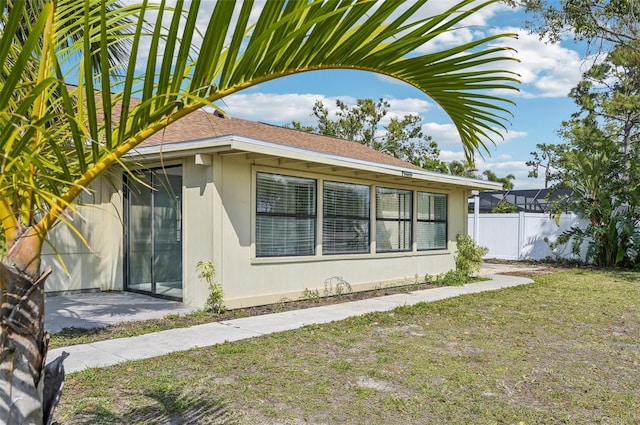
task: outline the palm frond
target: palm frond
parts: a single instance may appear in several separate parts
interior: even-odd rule
[[[256,21],[252,21],[253,2],[217,1],[206,28],[200,31],[198,9],[201,3],[178,1],[174,9],[164,2],[120,7],[114,1],[61,0],[57,3],[55,27],[51,36],[57,52],[49,77],[35,84],[25,81],[20,65],[32,60],[44,35],[39,19],[29,26],[25,43],[0,32],[0,54],[10,59],[0,92],[0,135],[3,145],[3,164],[12,164],[16,173],[37,187],[38,204],[48,211],[38,228],[45,233],[86,186],[144,140],[187,114],[256,84],[298,73],[327,69],[347,69],[373,72],[399,79],[419,89],[442,107],[456,125],[468,158],[499,134],[510,116],[511,101],[495,93],[499,90],[517,90],[518,75],[505,70],[515,58],[512,49],[490,45],[513,34],[496,35],[439,51],[419,53],[429,43],[434,43],[478,11],[498,1],[464,0],[443,12],[426,18],[419,15],[429,1],[417,0],[411,2],[359,0],[304,1],[267,0]],[[43,133],[42,142],[30,161],[31,173],[18,174],[17,148],[33,142],[34,133],[15,131],[16,127]],[[35,126],[32,107],[38,91],[46,94],[47,113],[39,117]],[[114,45],[127,46],[128,60],[103,55]],[[71,71],[78,77],[76,88],[63,84]],[[7,14],[3,28],[9,28],[16,16]],[[203,41],[197,51],[192,46],[200,33]],[[60,189],[52,189],[60,182],[71,182]],[[9,187],[3,176],[0,187]],[[15,102],[16,89],[21,101]]]

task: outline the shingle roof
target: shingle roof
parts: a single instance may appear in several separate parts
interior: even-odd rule
[[[187,142],[223,136],[236,136],[284,145],[306,150],[380,164],[425,171],[423,168],[370,148],[359,143],[342,139],[314,134],[299,130],[269,124],[222,116],[202,110],[198,110],[183,117],[141,143],[138,147],[152,147],[167,143]],[[119,108],[114,107],[112,119],[114,123],[120,120]],[[131,103],[133,107],[138,103],[140,99],[132,98]],[[101,105],[101,95],[97,94],[98,105]],[[76,86],[68,85],[70,90],[76,90]]]
[[[185,142],[221,136],[232,135],[289,146],[297,148],[381,164],[417,169],[422,168],[367,147],[359,143],[336,138],[313,134],[298,130],[257,122],[234,118],[223,117],[204,111],[196,111],[171,124],[164,130],[154,135],[140,145],[140,147],[148,147],[168,143]]]

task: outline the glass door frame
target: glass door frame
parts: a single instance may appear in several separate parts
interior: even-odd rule
[[[123,175],[123,217],[124,223],[123,228],[124,232],[123,279],[123,287],[124,291],[143,294],[154,297],[176,301],[183,301],[184,286],[183,269],[181,264],[181,273],[180,280],[182,296],[178,297],[160,293],[157,293],[156,271],[154,265],[156,255],[155,251],[156,245],[155,223],[154,222],[155,214],[151,213],[151,218],[149,230],[151,234],[150,255],[150,290],[148,291],[132,287],[131,276],[131,268],[132,264],[131,255],[131,195],[130,184],[132,180],[125,172]],[[146,183],[153,186],[155,175],[161,175],[166,169],[180,169],[179,175],[182,182],[183,176],[183,166],[180,164],[170,166],[141,169],[133,172],[143,172],[152,176],[152,180]],[[180,218],[179,233],[181,263],[183,263],[184,251],[184,241],[182,217],[183,217],[183,186],[181,183],[180,188],[180,201],[178,214]],[[155,192],[151,190],[151,198],[150,205],[155,206]]]

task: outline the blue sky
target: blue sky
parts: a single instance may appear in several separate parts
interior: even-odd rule
[[[502,41],[516,49],[520,63],[511,65],[521,76],[520,93],[508,95],[518,105],[512,109],[514,115],[505,134],[505,140],[490,146],[490,156],[476,157],[476,165],[480,171],[490,169],[500,176],[514,174],[516,189],[539,188],[544,186],[543,180],[528,178],[529,169],[525,165],[537,143],[555,143],[560,141],[555,132],[563,121],[577,110],[566,94],[579,81],[586,66],[583,62],[584,48],[568,40],[558,45],[546,44],[523,28],[527,15],[498,3],[475,15],[469,26],[447,36],[442,45],[459,43],[474,37],[496,33],[514,32],[519,34],[518,40]],[[423,130],[437,141],[441,150],[441,159],[446,161],[463,159],[464,155],[458,136],[449,119],[427,96],[407,84],[369,73],[352,71],[317,71],[284,78],[257,86],[226,98],[222,107],[230,116],[275,124],[285,124],[295,120],[312,125],[311,111],[315,100],[322,100],[330,110],[335,106],[335,99],[341,99],[352,105],[359,98],[386,98],[391,104],[390,116],[402,116],[408,113],[419,114],[423,119]],[[438,7],[444,7],[450,0],[432,1]],[[438,47],[425,45],[425,50]]]

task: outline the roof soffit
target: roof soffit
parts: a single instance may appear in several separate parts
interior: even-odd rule
[[[138,161],[151,161],[161,158],[167,159],[194,155],[198,153],[216,153],[223,156],[242,155],[257,165],[274,166],[314,172],[350,175],[354,177],[382,179],[400,184],[405,183],[410,185],[448,187],[456,187],[471,190],[495,190],[502,187],[497,183],[435,173],[420,169],[383,164],[303,149],[281,144],[234,135],[224,135],[218,137],[186,142],[170,143],[139,148],[129,156]]]

